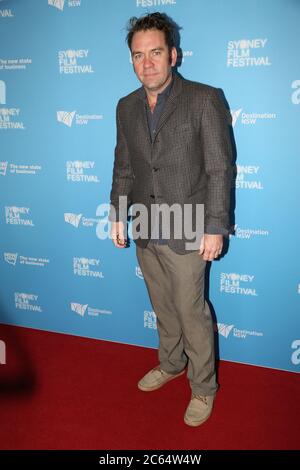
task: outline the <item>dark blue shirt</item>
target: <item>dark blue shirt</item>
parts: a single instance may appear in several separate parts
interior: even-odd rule
[[[149,105],[147,97],[145,91],[145,97],[144,99],[146,108],[149,131],[151,139],[152,140],[155,138],[156,130],[161,116],[166,103],[171,91],[173,79],[168,86],[164,89],[162,93],[158,94],[156,104],[152,113]]]

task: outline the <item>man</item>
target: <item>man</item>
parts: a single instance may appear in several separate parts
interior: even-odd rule
[[[229,207],[232,172],[232,160],[227,113],[215,88],[183,79],[171,71],[177,61],[177,53],[174,42],[174,24],[166,14],[152,13],[140,18],[131,18],[127,40],[131,53],[135,73],[142,84],[140,88],[119,101],[117,108],[117,139],[111,196],[111,235],[116,248],[126,247],[126,231],[127,209],[132,204],[141,204],[149,210],[165,205],[169,207],[177,203],[181,209],[188,203],[192,208],[190,226],[195,227],[196,207],[204,204],[204,231],[197,247],[191,250],[187,248],[187,238],[185,234],[178,238],[175,234],[179,219],[173,219],[168,238],[162,232],[157,210],[143,224],[151,223],[146,236],[136,237],[137,255],[157,320],[159,339],[159,365],[147,373],[138,383],[138,388],[143,391],[153,391],[184,373],[187,364],[192,395],[184,416],[185,424],[197,427],[209,418],[217,389],[215,365],[213,324],[209,307],[204,298],[204,279],[206,262],[215,260],[222,252],[223,237],[229,234]]]

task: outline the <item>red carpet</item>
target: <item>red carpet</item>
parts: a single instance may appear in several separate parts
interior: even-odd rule
[[[157,350],[142,348],[23,328],[0,325],[0,338],[6,342],[7,352],[7,365],[0,365],[0,449],[190,449],[300,449],[300,382],[298,374],[224,362],[219,363],[219,380],[221,387],[216,400],[213,414],[207,422],[198,428],[190,428],[183,423],[183,415],[190,397],[190,389],[185,375],[171,382],[161,389],[151,393],[140,392],[135,384],[145,372],[157,364]]]

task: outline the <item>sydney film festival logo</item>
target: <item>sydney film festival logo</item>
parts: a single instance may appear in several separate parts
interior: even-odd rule
[[[33,221],[29,215],[30,213],[30,208],[28,207],[6,206],[5,207],[5,214],[6,224],[15,225],[20,225],[33,227],[34,225]]]
[[[259,179],[260,166],[254,165],[237,165],[237,173],[235,183],[236,189],[259,190],[264,190],[263,184],[260,178]]]
[[[13,10],[12,12],[11,8],[0,8],[0,19],[3,18],[12,18],[14,17]],[[8,3],[7,1],[6,4]],[[12,3],[11,1],[10,3]]]
[[[42,312],[42,307],[37,303],[38,301],[38,295],[29,293],[23,293],[15,292],[14,296],[15,300],[15,305],[16,309],[27,310],[34,312]]]
[[[104,278],[103,272],[99,270],[100,265],[100,261],[101,260],[97,259],[82,257],[73,257],[73,271],[74,275],[80,276],[83,277],[90,277],[97,278],[99,279]]]
[[[92,66],[88,61],[89,49],[81,49],[75,50],[69,49],[67,50],[62,50],[58,52],[59,74],[90,74],[94,73]]]
[[[93,174],[95,170],[95,161],[81,161],[75,160],[77,161],[66,161],[66,177],[68,181],[73,182],[95,183],[99,183],[99,179],[97,175]]]
[[[246,67],[269,66],[271,65],[270,58],[266,54],[265,50],[267,46],[268,40],[267,38],[259,38],[255,39],[248,39],[234,40],[228,41],[227,48],[227,67],[240,68]]]
[[[255,286],[254,279],[255,281],[255,276],[251,274],[247,274],[231,273],[222,272],[220,275],[220,292],[226,294],[231,294],[249,296],[258,296]]]
[[[7,105],[7,92],[6,83],[2,80],[0,80],[0,130],[24,130],[25,128],[24,123],[20,119],[20,108],[16,108],[2,107],[1,105]]]

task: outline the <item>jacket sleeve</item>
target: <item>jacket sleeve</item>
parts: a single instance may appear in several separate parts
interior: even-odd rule
[[[121,221],[126,222],[127,218],[128,208],[131,203],[131,193],[134,176],[133,175],[133,171],[131,166],[129,153],[125,135],[124,134],[120,117],[120,101],[118,102],[116,113],[117,140],[116,142],[112,187],[110,195],[111,205],[109,216],[109,221]]]
[[[218,90],[214,88],[210,88],[207,95],[202,116],[201,129],[201,134],[202,150],[204,157],[204,164],[207,177],[207,182],[205,204],[205,209],[204,232],[208,234],[220,234],[228,236],[230,231],[229,213],[230,211],[230,196],[233,172],[232,161],[232,149],[229,132],[229,115],[219,95]]]

